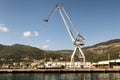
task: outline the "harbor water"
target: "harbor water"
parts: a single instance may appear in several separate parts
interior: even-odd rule
[[[17,74],[13,73],[1,73],[0,76],[0,80],[120,80],[120,73],[15,73]]]

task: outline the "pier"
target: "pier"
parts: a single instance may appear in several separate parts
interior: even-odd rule
[[[77,73],[90,72],[88,73],[97,72],[106,72],[104,73],[109,72],[120,72],[120,69],[0,69],[0,73],[53,73],[57,72],[62,73],[74,73],[72,72]]]

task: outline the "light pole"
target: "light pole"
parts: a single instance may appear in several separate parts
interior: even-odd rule
[[[108,66],[110,69],[110,54],[108,54]]]
[[[120,51],[118,56],[120,57]]]

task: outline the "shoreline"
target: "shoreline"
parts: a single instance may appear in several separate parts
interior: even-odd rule
[[[0,69],[0,73],[91,73],[95,72],[99,73],[102,72],[100,73],[114,72],[120,72],[120,69]]]

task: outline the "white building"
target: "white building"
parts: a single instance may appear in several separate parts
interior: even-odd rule
[[[92,63],[93,66],[97,66],[97,67],[101,66],[106,67],[106,66],[112,68],[120,68],[120,59],[116,59],[114,60],[110,60],[104,61],[100,61],[97,63]]]
[[[71,68],[75,67],[76,68],[89,68],[91,65],[91,63],[89,62],[84,63],[84,64],[80,62],[72,62],[74,63],[68,62],[46,62],[45,65],[46,68],[50,68],[59,67]]]

